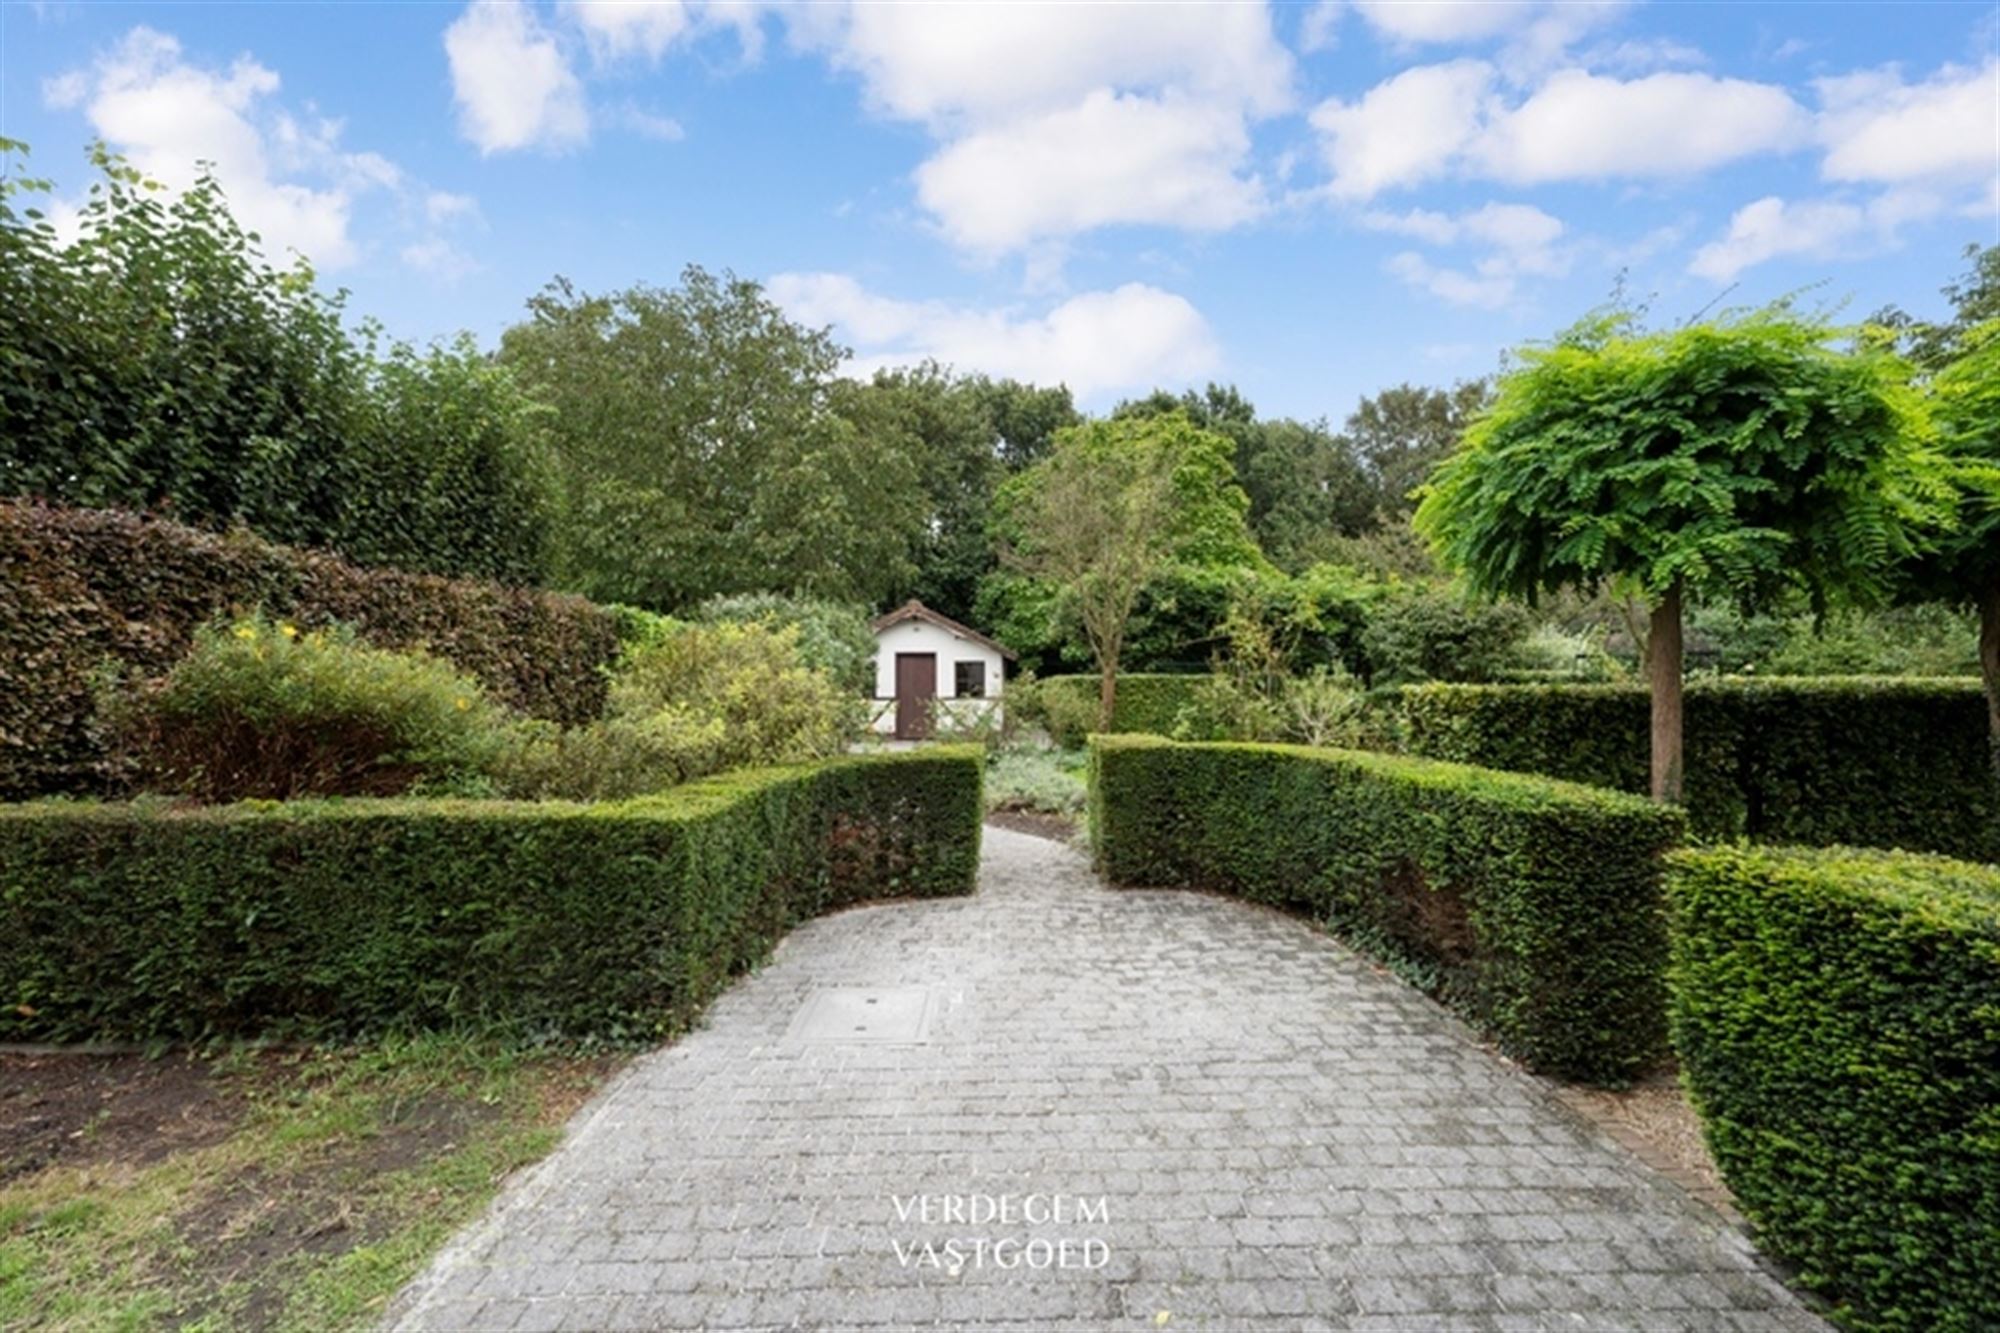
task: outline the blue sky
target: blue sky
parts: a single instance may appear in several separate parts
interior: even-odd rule
[[[556,273],[591,289],[673,280],[689,262],[759,278],[800,319],[834,325],[862,369],[932,354],[965,368],[1071,384],[1092,408],[1150,388],[1233,380],[1266,412],[1341,420],[1360,396],[1401,380],[1442,383],[1491,370],[1505,346],[1547,335],[1607,296],[1618,274],[1665,319],[1808,287],[1859,315],[1889,301],[1932,314],[1966,244],[2000,241],[2000,11],[1995,4],[1437,3],[884,5],[727,3],[5,3],[0,8],[0,134],[32,143],[36,173],[56,177],[59,222],[88,182],[82,147],[99,136],[172,185],[212,159],[238,208],[275,245],[296,247],[395,333],[420,340],[468,328],[489,344]]]

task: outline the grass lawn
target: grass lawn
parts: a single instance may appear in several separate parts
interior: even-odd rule
[[[490,1199],[505,1175],[553,1149],[565,1120],[620,1062],[616,1056],[513,1052],[458,1039],[431,1038],[361,1047],[231,1051],[213,1055],[0,1054],[0,1279],[0,1329],[336,1329],[368,1324],[436,1248]]]

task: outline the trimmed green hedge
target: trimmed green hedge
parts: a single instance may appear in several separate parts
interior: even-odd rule
[[[647,798],[601,805],[406,800],[251,803],[206,808],[40,803],[0,809],[0,1040],[185,1039],[257,1033],[309,1038],[464,1024],[524,1036],[649,1037],[687,1022],[736,972],[758,961],[797,920],[863,898],[967,893],[974,887],[981,823],[981,750],[944,748],[729,774]]]
[[[359,567],[325,554],[274,545],[244,534],[222,536],[135,514],[0,501],[0,800],[56,793],[105,794],[118,786],[93,727],[92,675],[108,662],[157,675],[185,655],[197,627],[222,614],[256,609],[309,626],[336,620],[353,625],[364,640],[383,649],[426,648],[480,679],[499,700],[535,716],[569,724],[591,720],[603,710],[606,685],[602,670],[619,651],[619,621],[613,613],[579,598],[482,582]]]
[[[1262,744],[1178,744],[1151,737],[1092,738],[1089,813],[1100,866],[1114,884],[1211,889],[1306,912],[1438,994],[1530,1067],[1571,1078],[1617,1083],[1644,1069],[1664,1051],[1665,926],[1660,897],[1661,854],[1680,840],[1684,825],[1679,812],[1620,794],[1537,778],[1389,755]]]
[[[1846,1321],[1857,1328],[1919,1331],[2000,1329],[2000,869],[1940,858],[1881,851],[1726,848],[1683,851],[1669,858],[1671,1023],[1686,1081],[1723,1174],[1771,1252],[1798,1266],[1801,1281],[1840,1303]]]
[[[2000,860],[2000,792],[1991,771],[1986,706],[1977,682],[1892,677],[1692,681],[1685,702],[1685,802],[1692,829],[1697,837],[1816,845],[1851,844],[1929,851],[1980,860]],[[1637,686],[1429,686],[1402,692],[1411,750],[1428,756],[1645,792],[1648,784],[1648,700]]]
[[[1118,676],[1111,732],[1170,734],[1182,707],[1189,702],[1196,687],[1209,678],[1206,674],[1131,673]],[[1034,686],[1039,691],[1067,696],[1070,707],[1044,705],[1042,719],[1050,730],[1052,739],[1067,749],[1083,745],[1087,733],[1095,729],[1100,687],[1098,674],[1046,676]],[[1088,725],[1076,725],[1071,719],[1088,719]]]

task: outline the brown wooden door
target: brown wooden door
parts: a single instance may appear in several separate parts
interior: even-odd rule
[[[894,736],[899,739],[919,739],[929,735],[931,721],[930,706],[936,694],[937,659],[935,654],[898,653],[896,657],[896,722]]]

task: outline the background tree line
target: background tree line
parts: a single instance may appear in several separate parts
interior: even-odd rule
[[[99,175],[73,243],[16,200],[46,183],[12,177],[0,185],[0,493],[159,511],[211,527],[241,524],[281,541],[335,549],[361,562],[542,584],[666,613],[688,613],[714,598],[776,592],[881,607],[911,597],[995,632],[1037,672],[1083,668],[1096,660],[1073,596],[1024,541],[1027,477],[1066,441],[1087,452],[1113,438],[1177,450],[1176,499],[1209,517],[1173,538],[1162,564],[1135,588],[1117,654],[1124,670],[1202,669],[1238,650],[1247,623],[1299,665],[1337,666],[1366,681],[1601,675],[1637,661],[1643,641],[1607,588],[1556,591],[1535,610],[1469,600],[1410,526],[1416,490],[1495,402],[1487,380],[1440,388],[1401,384],[1362,401],[1343,424],[1265,417],[1233,386],[1139,396],[1088,422],[1065,388],[994,379],[933,364],[843,379],[844,347],[788,318],[754,282],[690,266],[672,286],[589,293],[556,278],[488,354],[463,340],[422,349],[390,342],[316,287],[308,267],[271,267],[210,180],[173,199],[100,150]],[[1745,607],[1698,601],[1686,614],[1690,660],[1730,668],[1972,670],[1972,625],[1938,586],[1911,586],[1908,610],[1829,618],[1792,588]],[[1937,326],[1885,309],[1868,325],[1923,374],[1944,376],[2000,306],[2000,261],[1987,249],[1949,289],[1955,315]],[[1979,413],[1975,387],[1959,386],[1960,416]]]

